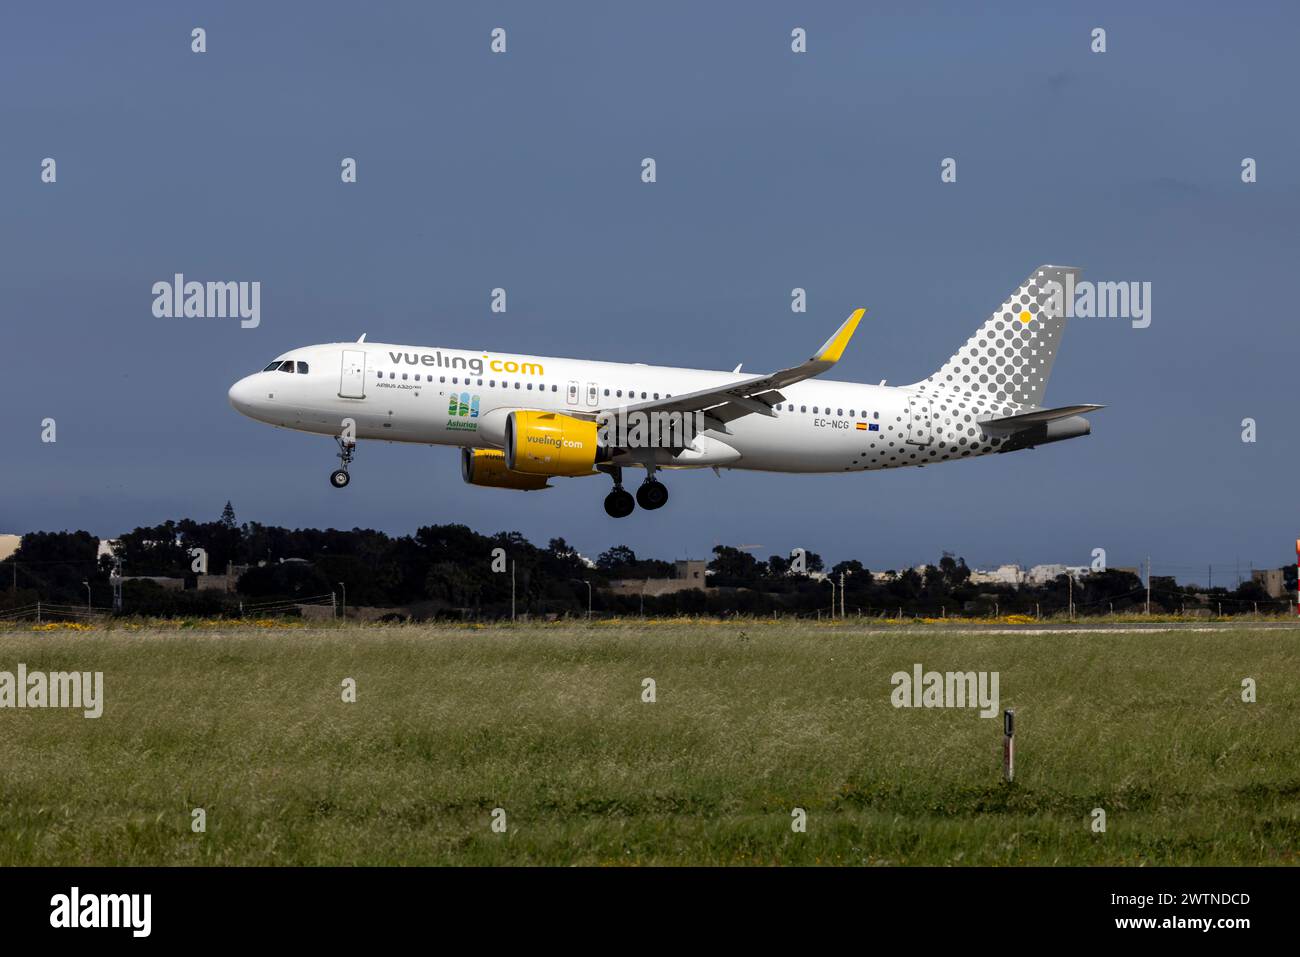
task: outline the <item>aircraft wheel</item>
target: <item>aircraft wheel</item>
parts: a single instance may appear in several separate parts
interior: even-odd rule
[[[344,488],[349,484],[350,480],[349,473],[342,468],[331,473],[330,480],[331,484],[336,488]]]
[[[666,485],[656,480],[648,480],[641,485],[636,494],[637,503],[644,509],[651,510],[661,508],[667,503],[669,495]]]
[[[616,488],[604,499],[604,508],[608,515],[615,518],[621,518],[630,515],[635,507],[633,496],[622,488]]]

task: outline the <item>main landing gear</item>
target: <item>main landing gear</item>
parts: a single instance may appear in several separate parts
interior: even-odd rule
[[[652,477],[647,477],[636,493],[636,501],[643,509],[650,510],[661,508],[667,503],[669,494],[665,485]]]
[[[330,474],[331,485],[336,488],[344,488],[350,483],[350,477],[348,467],[354,459],[356,442],[346,442],[340,437],[335,437],[340,449],[338,457],[341,461],[341,467]]]
[[[614,488],[604,499],[604,508],[608,515],[615,518],[627,517],[633,512],[636,504],[647,510],[654,510],[665,506],[669,496],[666,486],[654,478],[654,468],[649,469],[647,478],[638,489],[635,498],[622,487],[622,467],[603,465],[596,467],[611,476],[614,482]]]

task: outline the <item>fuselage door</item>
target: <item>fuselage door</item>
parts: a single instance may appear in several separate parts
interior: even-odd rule
[[[599,391],[598,384],[593,382],[586,383],[586,405],[589,407],[596,407],[599,403]]]
[[[908,428],[907,443],[921,445],[930,445],[933,436],[930,415],[930,406],[928,398],[921,396],[910,396],[908,403]]]
[[[342,363],[339,396],[350,398],[364,398],[366,355],[365,351],[355,350],[344,350],[342,354]]]
[[[567,385],[567,392],[566,394],[567,404],[574,406],[579,405],[580,401],[579,388],[579,381],[569,381]]]

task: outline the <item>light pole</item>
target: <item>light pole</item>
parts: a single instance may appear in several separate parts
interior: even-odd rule
[[[823,580],[831,585],[832,594],[831,599],[831,607],[830,614],[831,620],[835,620],[835,582],[833,576],[827,576]]]
[[[592,588],[589,580],[584,580],[572,578],[571,581],[582,583],[587,586],[589,600],[588,601],[587,619],[590,621],[592,614]]]
[[[88,613],[92,610],[91,603],[91,590],[89,582],[87,580],[83,580],[82,584],[87,589],[87,609]]]
[[[337,582],[342,590],[342,612],[341,616],[345,621],[346,615],[346,587],[344,583],[340,581],[341,582]]]

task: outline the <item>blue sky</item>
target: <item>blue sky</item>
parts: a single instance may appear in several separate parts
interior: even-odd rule
[[[1118,566],[1146,557],[1187,579],[1203,564],[1282,565],[1293,544],[1295,314],[1288,291],[1300,251],[1294,45],[1300,14],[1288,5],[1120,4],[1057,11],[1041,5],[559,3],[193,4],[12,4],[0,12],[0,306],[5,360],[0,425],[6,440],[0,532],[83,527],[105,536],[175,516],[215,517],[228,498],[241,518],[293,526],[377,527],[397,534],[442,521],[567,539],[590,554],[618,542],[660,557],[704,556],[715,544],[758,545],[761,557],[798,546],[884,568],[936,559],[945,548],[981,565],[1005,561],[1086,563],[1097,546]],[[225,401],[228,384],[294,345],[351,338],[725,369],[769,370],[803,359],[858,304],[871,310],[835,377],[904,384],[933,372],[1036,264],[1079,264],[1086,279],[1152,282],[1152,326],[1135,330],[1124,320],[1075,320],[1067,330],[1048,392],[1049,403],[1103,402],[1088,439],[922,470],[811,477],[709,472],[673,474],[668,508],[615,522],[601,511],[606,479],[564,480],[540,496],[465,487],[453,449],[363,444],[346,492],[328,486],[334,449],[327,439],[273,430],[238,416]],[[154,318],[150,286],[178,271],[190,278],[262,282],[262,325],[246,331],[233,321]],[[505,315],[489,312],[489,290],[501,285],[510,297]],[[341,157],[358,159],[359,183],[340,183]],[[790,313],[790,289],[808,289],[808,313]],[[1259,183],[1241,183],[1241,158],[1258,160]],[[507,29],[508,53],[489,53],[489,32]],[[192,27],[207,29],[208,53],[190,53]],[[657,159],[658,183],[640,183],[640,160]],[[940,183],[942,158],[957,158],[958,182]],[[789,51],[794,26],[808,30],[808,53]],[[1107,29],[1107,53],[1090,53],[1090,30]],[[58,183],[39,182],[45,156],[58,160]],[[39,441],[44,417],[57,420],[58,443]],[[1258,421],[1258,442],[1240,441],[1242,418]]]

